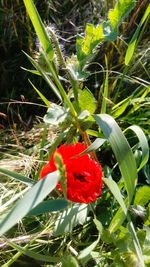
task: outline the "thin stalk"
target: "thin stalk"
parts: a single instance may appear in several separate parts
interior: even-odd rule
[[[66,63],[63,56],[62,52],[60,48],[57,36],[54,31],[50,28],[49,29],[49,30],[51,37],[53,44],[54,42],[55,50],[56,54],[58,58],[58,60],[63,68],[64,68],[67,74],[68,78],[69,79],[73,89],[74,97],[75,101],[78,102],[78,84],[76,80],[72,78],[72,77],[68,69],[67,68]]]
[[[57,86],[64,101],[67,105],[69,107],[70,111],[74,118],[75,117],[76,119],[77,115],[77,114],[72,103],[68,97],[58,77],[53,67],[51,62],[48,59],[45,54],[44,52],[43,54],[45,59],[53,78]]]
[[[117,91],[116,91],[114,99],[114,102],[115,104],[119,95],[120,89],[122,85],[123,80],[126,76],[128,70],[128,66],[125,66],[125,67],[122,74],[121,79],[118,85]]]

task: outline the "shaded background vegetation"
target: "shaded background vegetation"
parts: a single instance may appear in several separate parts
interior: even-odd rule
[[[1,117],[1,126],[10,124],[13,125],[20,125],[19,127],[27,128],[31,126],[35,115],[42,116],[46,109],[33,105],[23,104],[23,102],[31,102],[40,103],[40,101],[28,82],[28,78],[32,80],[48,99],[55,102],[55,97],[43,80],[21,69],[21,65],[26,68],[32,68],[29,62],[21,50],[23,50],[33,56],[38,49],[38,44],[36,36],[21,0],[3,0],[0,4],[0,53],[1,57],[0,68],[0,91],[1,95],[0,106]],[[69,0],[61,1],[44,0],[44,1],[34,0],[36,5],[42,18],[46,25],[52,25],[58,34],[59,40],[65,55],[71,55],[75,50],[76,33],[84,33],[86,22],[91,22],[95,24],[100,23],[106,16],[108,9],[112,7],[115,1],[104,1],[92,0],[73,1]],[[116,45],[109,43],[101,47],[100,51],[97,55],[95,61],[105,66],[104,55],[106,54],[108,58],[109,70],[120,71],[124,63],[124,55],[127,47],[121,38],[116,41]],[[148,71],[150,67],[150,63],[148,53],[146,53],[144,59],[143,54],[149,46],[148,37],[150,33],[148,26],[140,43],[138,57],[142,57],[142,63],[136,65],[136,67],[131,66],[128,70],[129,73],[144,79],[148,78]],[[125,42],[129,42],[136,27],[142,16],[148,1],[137,1],[137,5],[125,24],[121,25],[121,30]],[[103,78],[103,73],[91,76],[87,84],[91,90],[98,89],[102,82]],[[126,89],[121,93],[121,98],[125,97],[131,89],[135,89],[135,84],[129,86],[125,86]],[[115,93],[111,87],[113,86],[113,74],[111,74],[112,83],[109,88]],[[95,71],[100,68],[95,65],[92,67]],[[22,104],[16,102],[20,100]]]

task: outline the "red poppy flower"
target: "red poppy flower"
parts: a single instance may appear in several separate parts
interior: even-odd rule
[[[70,144],[68,146],[64,144],[59,147],[59,148],[55,151],[61,155],[66,168],[67,184],[67,198],[71,201],[81,203],[87,203],[94,202],[101,195],[102,185],[102,171],[101,167],[99,163],[91,159],[87,153],[82,156],[73,157],[84,151],[87,147],[83,144],[78,142],[78,143],[74,145]],[[48,164],[43,167],[41,171],[40,177],[43,178],[48,174],[56,170],[54,159],[54,154],[53,154]],[[57,188],[62,191],[60,183],[58,183]]]

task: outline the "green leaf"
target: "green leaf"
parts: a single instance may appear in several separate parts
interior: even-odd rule
[[[88,209],[88,205],[84,204],[75,204],[70,208],[69,208],[59,215],[55,224],[55,226],[54,235],[57,236],[65,233],[72,232],[73,228],[78,224],[83,224],[86,222]]]
[[[125,214],[126,216],[127,214],[127,208],[124,201],[118,186],[116,182],[114,180],[110,179],[103,178],[104,183],[105,183],[111,192],[118,202]]]
[[[125,59],[125,65],[129,65],[130,62],[133,56],[135,49],[137,45],[140,32],[142,27],[144,23],[148,17],[150,13],[150,4],[149,4],[144,14],[144,15],[141,20],[131,40],[128,46],[128,48],[126,52]]]
[[[127,217],[127,218],[129,222],[128,224],[129,230],[132,236],[134,246],[138,257],[141,265],[139,265],[144,267],[143,257],[141,247],[135,230],[132,222],[130,218],[127,213],[128,210],[125,203],[127,201],[124,201],[120,192],[118,185],[111,179],[102,178],[105,183],[109,188],[112,193],[118,202],[122,209],[122,210],[124,213],[122,216],[121,221],[123,221],[124,220],[124,215]],[[119,226],[120,224],[120,219],[119,221]],[[114,219],[113,222],[115,223]],[[122,214],[121,212],[120,215]]]
[[[12,209],[0,223],[0,235],[4,234],[7,231],[12,227],[20,220],[25,216],[43,200],[56,186],[60,177],[59,173],[60,172],[56,171],[50,174],[49,174],[43,179],[38,182],[26,193],[25,194],[23,198],[17,202],[16,206]]]
[[[80,94],[78,99],[80,108],[82,109],[80,110],[85,110],[89,111],[90,114],[93,114],[95,112],[96,108],[96,100],[93,95],[88,89],[89,88],[85,88]]]
[[[129,127],[126,130],[130,129],[131,130],[135,133],[139,140],[139,142],[142,152],[142,156],[140,164],[138,167],[138,171],[143,168],[146,163],[148,162],[149,156],[149,145],[146,137],[144,133],[140,127],[135,125],[133,125]]]
[[[12,172],[12,171],[1,168],[0,169],[0,173],[2,173],[7,176],[23,183],[29,186],[31,186],[35,184],[37,182],[29,178],[15,172]]]
[[[51,124],[52,125],[58,125],[63,122],[66,118],[68,114],[68,111],[64,109],[64,108],[53,103],[52,103],[50,108],[47,110],[47,114],[45,115],[43,119],[45,123]]]
[[[108,17],[110,21],[111,27],[114,29],[116,29],[120,24],[128,15],[135,5],[136,4],[136,0],[121,0],[117,1],[117,2],[114,8],[115,9],[110,10],[108,14]]]
[[[99,242],[101,234],[102,234],[102,225],[100,221],[99,221],[95,218],[94,217],[93,221],[95,224],[98,231],[98,238],[87,247],[80,252],[78,258],[82,263],[84,266],[88,260],[89,260],[91,252],[93,251]]]
[[[63,255],[62,261],[62,265],[60,266],[65,267],[79,267],[79,265],[76,259],[76,258],[71,255],[65,255],[64,257]]]
[[[113,107],[111,111],[111,115],[115,118],[119,118],[117,117],[121,116],[128,106],[129,106],[131,97],[128,97],[124,99],[118,103],[114,106]]]
[[[46,105],[48,107],[50,107],[50,103],[46,97],[35,87],[33,83],[29,80],[30,83],[34,89],[38,94],[42,100]]]
[[[81,69],[82,71],[86,65],[93,57],[96,51],[96,49],[99,43],[104,40],[107,41],[113,41],[117,38],[118,34],[118,27],[123,20],[127,17],[129,13],[135,5],[136,1],[137,0],[121,0],[117,2],[114,8],[115,9],[110,10],[108,14],[108,21],[104,21],[96,27],[92,24],[87,23],[85,33],[85,38],[81,36],[78,36],[76,41],[77,57],[79,61]]]
[[[78,259],[82,261],[83,263],[84,261],[84,265],[86,263],[86,259],[90,258],[89,257],[89,254],[93,251],[99,242],[100,238],[100,236],[98,236],[97,240],[92,243],[87,247],[83,250],[81,251],[78,257]]]
[[[102,115],[94,115],[94,117],[97,123],[110,143],[111,146],[117,160],[124,182],[128,195],[129,203],[131,203],[137,181],[137,174],[136,163],[130,146],[128,142],[117,123],[116,122],[110,115],[104,114],[100,114]]]
[[[33,25],[36,32],[41,43],[43,47],[43,48],[48,56],[50,60],[53,60],[54,54],[53,48],[51,42],[43,24],[38,12],[35,6],[33,1],[31,0],[23,0],[23,1],[28,13]]]
[[[27,57],[32,64],[38,71],[46,82],[50,87],[59,99],[60,100],[62,100],[62,98],[60,94],[58,89],[50,77],[41,67],[33,58],[32,60],[32,56],[31,58],[27,53],[23,52]]]
[[[68,204],[68,202],[64,199],[57,199],[55,200],[50,200],[44,201],[39,204],[26,215],[29,216],[35,216],[45,213],[56,212],[66,208]]]
[[[145,185],[140,187],[137,189],[137,190],[134,201],[134,205],[138,205],[145,206],[150,200],[150,187]]]
[[[106,142],[106,139],[102,138],[97,138],[89,147],[79,154],[79,155],[83,155],[87,153],[90,153],[91,151],[95,151],[100,147]]]
[[[9,245],[21,253],[29,257],[39,261],[46,262],[59,263],[61,260],[62,259],[58,257],[54,257],[38,253],[34,252],[33,251],[28,249],[29,244],[24,247],[22,247],[9,240],[8,241],[5,237],[4,239]]]
[[[101,109],[101,113],[106,113],[107,102],[108,94],[108,61],[106,55],[105,57],[106,71],[104,83],[103,95]]]

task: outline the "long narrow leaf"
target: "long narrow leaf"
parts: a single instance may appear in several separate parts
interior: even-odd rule
[[[31,250],[25,247],[22,247],[18,245],[13,242],[9,241],[6,239],[5,239],[8,244],[15,249],[25,255],[29,257],[39,261],[58,263],[61,259],[58,257],[54,257],[38,253],[34,252]]]
[[[38,94],[44,103],[45,103],[48,108],[50,107],[50,103],[46,97],[37,89],[33,83],[29,80],[30,83],[34,89]]]
[[[59,173],[60,172],[56,171],[50,174],[49,174],[43,179],[38,182],[26,193],[22,199],[18,201],[16,205],[6,216],[0,223],[0,235],[4,234],[7,231],[26,215],[42,201],[56,186],[60,177]]]
[[[60,100],[62,100],[61,96],[58,89],[57,88],[49,76],[45,71],[43,71],[39,64],[37,64],[35,60],[26,53],[24,51],[24,53],[32,64],[39,72],[44,79],[47,83],[52,89],[59,99]]]
[[[54,53],[51,42],[43,24],[38,12],[32,0],[23,0],[23,1],[28,13],[33,25],[36,32],[41,43],[43,47],[43,48],[51,61],[52,59],[53,61]]]
[[[9,176],[9,177],[19,181],[27,185],[31,186],[35,184],[36,182],[33,180],[29,178],[15,172],[12,172],[12,171],[1,168],[0,169],[0,173],[3,173],[4,175]]]
[[[135,186],[137,181],[137,174],[136,163],[130,146],[128,142],[117,123],[116,122],[110,115],[104,114],[100,114],[102,115],[94,115],[95,120],[102,130],[104,134],[110,143],[111,146],[116,158],[123,178],[128,195],[129,201],[130,204],[135,190]]]
[[[127,208],[124,201],[118,186],[116,182],[115,181],[111,179],[103,178],[104,183],[105,183],[112,193],[118,202],[125,214],[126,216],[127,214]]]
[[[128,126],[127,130],[129,129],[133,131],[136,135],[138,137],[140,146],[142,151],[142,158],[139,166],[138,167],[138,171],[143,168],[144,165],[148,162],[149,156],[149,146],[148,142],[144,133],[140,127],[135,125],[133,125],[129,127]]]
[[[103,93],[102,104],[101,109],[101,113],[106,113],[107,102],[108,94],[108,61],[106,55],[105,57],[106,71],[105,75],[104,88]]]
[[[129,225],[129,230],[132,236],[133,241],[137,255],[139,259],[141,265],[139,266],[144,267],[144,261],[143,259],[141,247],[135,230],[131,220],[127,213],[127,209],[125,203],[121,194],[118,186],[116,182],[111,179],[109,179],[103,178],[104,183],[107,185],[111,192],[114,196],[118,202],[121,207],[124,214],[120,213],[124,219],[124,215],[128,217],[127,218],[129,222],[128,227]]]
[[[150,13],[150,4],[149,4],[145,12],[143,17],[142,17],[141,21],[136,30],[128,46],[128,47],[125,57],[125,65],[128,65],[130,62],[133,56],[138,40],[139,34],[141,30],[141,28],[148,17]]]

